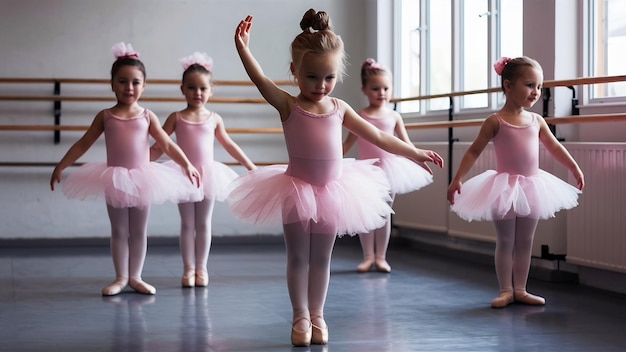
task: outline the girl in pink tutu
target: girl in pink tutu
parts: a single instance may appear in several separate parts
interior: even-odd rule
[[[329,284],[331,254],[337,235],[362,233],[381,227],[391,211],[388,182],[383,171],[374,164],[375,160],[351,161],[342,159],[342,125],[359,136],[390,152],[403,155],[417,162],[430,161],[441,167],[443,162],[439,155],[431,151],[418,149],[388,134],[384,133],[365,121],[343,101],[330,96],[338,79],[344,74],[344,49],[342,40],[331,31],[329,15],[310,9],[304,15],[300,23],[302,31],[292,42],[290,69],[300,93],[295,97],[277,86],[264,73],[248,47],[252,17],[248,16],[238,24],[235,34],[236,48],[248,75],[264,97],[278,111],[282,124],[290,164],[264,167],[252,171],[235,180],[229,199],[232,211],[241,218],[257,223],[272,221],[282,222],[287,255],[287,284],[293,311],[291,342],[296,346],[328,343],[328,332],[323,310]]]
[[[574,208],[584,185],[584,177],[582,171],[566,149],[556,139],[541,116],[525,110],[533,106],[540,98],[543,79],[542,67],[534,60],[528,57],[502,58],[493,66],[501,78],[501,87],[507,99],[502,109],[485,120],[476,139],[465,154],[448,189],[447,196],[452,210],[465,220],[493,220],[496,232],[495,266],[500,290],[499,294],[491,303],[492,308],[502,308],[514,302],[535,305],[545,305],[545,299],[527,292],[526,287],[530,264],[533,239],[538,220],[553,217],[558,210]],[[539,141],[543,144],[548,152],[571,172],[577,183],[576,188],[539,168]],[[461,180],[469,171],[489,141],[493,142],[497,165],[496,170],[489,170],[472,178],[463,184]]]
[[[117,295],[128,285],[136,291],[145,294],[153,294],[157,291],[153,286],[143,281],[141,276],[147,249],[147,226],[150,204],[168,201],[183,201],[191,198],[196,193],[194,183],[199,183],[199,173],[182,151],[163,130],[157,117],[154,113],[138,105],[138,101],[145,88],[145,67],[130,44],[119,43],[112,47],[116,59],[111,68],[111,86],[117,101],[115,105],[98,113],[85,133],[67,152],[54,169],[49,183],[53,191],[54,184],[60,182],[62,171],[72,164],[90,148],[100,135],[104,132],[107,155],[107,162],[88,162],[71,173],[63,183],[63,192],[67,197],[82,199],[104,196],[111,225],[111,251],[116,277],[111,284],[101,290],[104,296]],[[184,169],[184,174],[173,169],[150,161],[150,135],[154,138],[161,148]]]
[[[390,72],[384,67],[373,59],[369,58],[361,66],[362,91],[369,101],[369,105],[358,112],[361,117],[386,133],[397,136],[406,143],[412,145],[401,116],[387,106],[392,95],[392,80]],[[396,194],[408,193],[419,189],[433,182],[433,177],[426,169],[408,159],[389,153],[366,140],[358,137],[354,133],[349,133],[343,143],[344,155],[350,148],[358,140],[358,159],[379,159],[375,164],[381,167],[389,180],[390,186],[392,203]],[[386,217],[386,222],[382,227],[359,235],[363,253],[363,260],[357,267],[357,272],[367,272],[374,266],[378,272],[390,273],[391,268],[386,259],[386,254],[390,238],[391,231],[390,212]]]
[[[180,245],[184,268],[182,282],[182,287],[207,286],[208,280],[207,263],[212,239],[211,222],[215,200],[224,201],[228,194],[228,186],[238,175],[230,168],[224,164],[214,160],[214,139],[216,138],[229,154],[249,170],[257,168],[227,133],[220,115],[207,109],[205,105],[214,92],[211,84],[213,60],[204,53],[197,52],[180,60],[184,68],[181,89],[188,105],[184,110],[172,113],[163,124],[163,128],[168,135],[175,132],[177,143],[200,173],[203,186],[199,191],[196,199],[178,204],[181,221]],[[161,147],[156,143],[151,149],[151,160],[157,159],[162,153]],[[176,164],[167,160],[166,165],[181,168]]]

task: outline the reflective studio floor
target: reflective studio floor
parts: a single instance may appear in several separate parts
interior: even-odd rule
[[[113,279],[113,269],[107,246],[37,247],[0,248],[0,351],[333,351],[595,351],[626,351],[626,297],[573,284],[529,280],[529,291],[542,295],[548,300],[545,307],[514,305],[498,310],[490,308],[489,303],[498,291],[492,266],[436,255],[392,241],[388,259],[394,270],[389,274],[373,272],[358,275],[354,270],[360,259],[360,248],[357,239],[343,238],[338,240],[333,257],[331,280],[326,307],[326,320],[330,328],[330,342],[327,346],[292,347],[290,343],[291,313],[285,280],[285,248],[279,239],[246,243],[214,242],[209,262],[210,283],[207,288],[180,288],[181,263],[177,245],[173,242],[149,246],[143,278],[158,288],[155,296],[147,296],[128,291],[113,297],[102,297],[99,290]]]

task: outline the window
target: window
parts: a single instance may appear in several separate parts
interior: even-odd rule
[[[523,11],[523,0],[396,0],[396,56],[396,96],[402,98],[449,93],[455,91],[480,90],[499,85],[499,80],[492,68],[495,61],[501,56],[517,57],[522,55]],[[424,113],[445,110],[449,108],[449,98],[437,98],[420,101],[402,102],[399,106],[400,112],[417,112]],[[492,108],[502,103],[502,99],[489,99],[488,94],[475,94],[459,98],[459,109]]]
[[[589,57],[587,70],[589,76],[602,76],[623,75],[625,71],[623,62],[626,55],[626,0],[588,0],[588,15],[589,27],[593,33],[589,36]],[[589,91],[590,100],[598,102],[616,100],[622,100],[626,95],[626,82],[609,83],[589,86]]]

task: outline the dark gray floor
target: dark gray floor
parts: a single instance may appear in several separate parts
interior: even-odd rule
[[[214,244],[209,262],[210,284],[208,288],[184,289],[180,287],[181,264],[177,246],[150,246],[143,277],[158,288],[157,295],[149,296],[126,292],[114,297],[102,297],[99,290],[114,278],[107,247],[42,248],[0,248],[0,351],[355,351],[626,351],[626,298],[572,284],[529,281],[529,290],[547,297],[546,307],[513,305],[501,310],[490,309],[489,303],[498,291],[492,267],[434,255],[397,245],[390,248],[389,259],[394,271],[390,274],[371,273],[358,274],[353,271],[361,258],[357,240],[339,239],[333,256],[332,274],[326,309],[326,319],[330,329],[330,345],[293,348],[289,341],[291,313],[284,276],[284,249],[280,241],[273,240],[266,244]]]

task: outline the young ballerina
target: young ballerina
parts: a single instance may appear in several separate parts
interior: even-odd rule
[[[412,145],[401,116],[387,106],[392,95],[392,78],[390,72],[384,67],[373,59],[369,58],[361,65],[361,73],[362,91],[369,101],[369,105],[358,112],[361,117],[386,133],[394,134],[407,143]],[[343,149],[344,155],[358,140],[358,159],[378,159],[377,165],[381,167],[385,172],[390,184],[392,203],[396,194],[402,194],[417,190],[433,182],[433,177],[426,169],[405,158],[389,153],[364,139],[357,137],[354,133],[349,133],[343,143]],[[386,221],[383,227],[364,233],[358,234],[363,252],[363,260],[357,267],[357,272],[367,272],[374,266],[378,272],[391,273],[391,268],[386,259],[386,255],[391,233],[391,213],[386,216]]]
[[[214,160],[214,139],[215,137],[229,154],[249,170],[257,168],[227,133],[220,115],[207,109],[205,105],[213,93],[212,78],[213,60],[204,53],[196,52],[182,59],[183,71],[181,89],[188,105],[184,110],[170,114],[163,125],[163,129],[168,135],[175,132],[177,143],[200,173],[203,186],[197,199],[178,204],[181,221],[180,246],[184,269],[182,279],[182,287],[207,286],[209,280],[207,264],[212,239],[211,222],[215,201],[225,201],[228,194],[228,185],[239,175],[224,164]],[[155,160],[162,154],[162,150],[158,144],[154,144],[151,149],[151,160]],[[166,164],[173,163],[169,160]]]
[[[63,183],[63,192],[67,197],[81,199],[104,196],[111,225],[111,251],[116,277],[112,283],[102,289],[102,295],[109,296],[118,294],[128,285],[136,291],[145,294],[155,294],[156,290],[153,286],[143,281],[141,276],[147,249],[147,223],[151,203],[162,203],[166,201],[180,201],[188,199],[195,193],[193,183],[199,183],[199,173],[176,144],[164,132],[156,115],[137,104],[145,87],[145,67],[130,44],[119,43],[113,46],[113,52],[116,59],[111,68],[111,86],[117,101],[114,106],[99,112],[83,136],[71,146],[52,172],[50,186],[54,191],[54,184],[60,182],[62,171],[73,163],[87,151],[104,132],[107,155],[107,162],[88,162],[71,173]],[[161,148],[181,166],[189,180],[176,170],[150,161],[149,136],[154,138]]]
[[[287,255],[287,285],[293,311],[291,341],[293,345],[326,344],[328,340],[328,328],[324,320],[324,307],[329,283],[331,255],[336,236],[347,233],[354,234],[381,227],[391,210],[388,183],[382,170],[369,161],[342,161],[342,125],[357,135],[390,152],[400,154],[416,161],[430,161],[441,167],[443,162],[440,156],[431,151],[418,149],[377,129],[365,121],[343,101],[330,96],[337,81],[344,73],[344,48],[340,37],[331,32],[329,15],[309,9],[300,22],[302,32],[292,41],[290,70],[299,89],[299,94],[295,97],[278,87],[264,73],[249,49],[250,32],[252,17],[248,16],[237,25],[235,36],[236,48],[247,73],[262,95],[278,112],[282,122],[289,160],[289,165],[274,165],[253,170],[235,180],[229,199],[232,211],[241,218],[257,223],[272,221],[282,222]]]
[[[584,176],[577,163],[553,135],[542,117],[525,109],[532,107],[540,98],[543,79],[542,67],[534,60],[528,57],[502,58],[493,66],[501,78],[501,87],[507,99],[502,109],[485,120],[477,137],[463,157],[456,173],[448,188],[447,195],[452,210],[465,220],[493,220],[496,232],[495,266],[500,292],[491,303],[492,308],[502,308],[514,302],[535,305],[545,305],[545,299],[527,292],[526,287],[530,265],[533,239],[538,220],[553,217],[556,211],[576,207],[578,195],[584,186]],[[549,153],[572,173],[577,183],[576,188],[539,168],[539,141]],[[496,170],[489,170],[474,177],[462,184],[461,179],[466,175],[489,141],[493,142],[496,158]]]

